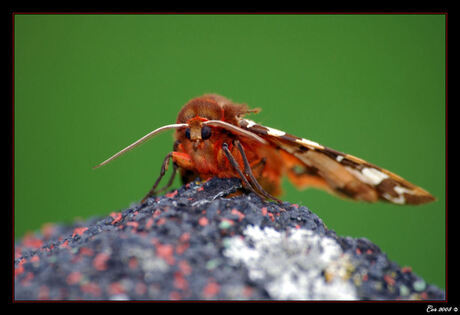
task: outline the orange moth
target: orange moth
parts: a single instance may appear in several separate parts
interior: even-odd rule
[[[249,113],[257,113],[260,109],[250,109],[244,104],[237,104],[218,94],[207,94],[191,100],[180,110],[175,124],[166,125],[154,130],[95,167],[104,165],[161,132],[175,128],[173,151],[167,154],[162,165],[159,178],[142,201],[168,188],[172,183],[178,169],[184,184],[199,177],[204,181],[212,177],[231,178],[236,177],[241,179],[244,187],[265,199],[280,201],[275,197],[281,195],[281,180],[284,175],[299,189],[314,187],[345,198],[369,202],[384,201],[396,204],[418,205],[436,200],[430,193],[393,173],[354,156],[337,151],[307,139],[291,135],[283,131],[258,124],[243,117]],[[158,191],[157,186],[167,170],[171,158],[173,163],[173,173],[167,185]]]

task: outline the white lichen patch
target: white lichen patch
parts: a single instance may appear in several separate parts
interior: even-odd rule
[[[349,270],[350,263],[344,255],[338,243],[332,238],[317,235],[312,231],[303,229],[293,230],[289,232],[280,232],[268,227],[261,229],[256,226],[248,226],[244,232],[245,238],[233,237],[227,240],[224,255],[230,259],[234,264],[242,264],[248,269],[251,280],[265,284],[265,287],[271,298],[285,300],[351,300],[358,299],[355,288],[344,274],[344,270]],[[327,270],[329,276],[326,281],[324,275]]]

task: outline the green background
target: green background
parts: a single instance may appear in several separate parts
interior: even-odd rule
[[[164,156],[172,149],[172,134],[163,134],[97,171],[91,168],[156,127],[175,122],[178,111],[189,99],[208,92],[219,93],[235,101],[262,108],[262,113],[248,117],[258,122],[360,157],[396,173],[429,191],[438,198],[436,202],[418,207],[359,203],[339,199],[317,190],[296,191],[286,180],[284,200],[307,206],[321,217],[329,228],[344,236],[365,237],[376,243],[393,260],[402,266],[412,266],[414,272],[440,287],[445,287],[445,129],[445,68],[446,27],[444,15],[37,15],[15,14],[14,19],[14,232],[16,237],[39,229],[46,222],[70,222],[75,219],[107,214],[127,207],[141,199],[156,179]]]

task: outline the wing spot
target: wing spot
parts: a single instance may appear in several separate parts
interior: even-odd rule
[[[347,166],[346,167],[347,171],[348,170],[354,175],[361,181],[368,184],[376,186],[380,184],[383,180],[389,177],[388,175],[374,168],[364,167],[361,171],[357,169]]]
[[[375,185],[376,185],[380,184],[383,180],[389,177],[388,175],[374,168],[368,168],[366,167],[361,170],[362,174],[368,179],[368,183]]]
[[[254,126],[255,125],[257,124],[253,121],[248,119],[244,119],[245,122],[246,120],[247,126],[246,124],[246,128],[250,128]]]
[[[395,186],[394,189],[399,195],[401,195],[405,193],[412,194],[412,191],[409,189],[399,186]]]
[[[286,133],[286,132],[273,128],[269,127],[265,127],[267,128],[267,131],[268,135],[269,135],[277,137],[281,137],[285,135]]]
[[[324,146],[321,145],[313,141],[303,138],[299,139],[297,139],[296,142],[309,146],[316,148],[324,149]]]
[[[396,204],[404,204],[406,201],[404,195],[399,195],[398,197],[394,197],[387,193],[384,193],[383,196],[386,199]]]

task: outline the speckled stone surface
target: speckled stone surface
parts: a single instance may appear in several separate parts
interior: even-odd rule
[[[30,233],[15,243],[14,300],[244,300],[445,300],[445,292],[426,282],[408,267],[401,267],[388,259],[378,246],[363,238],[339,237],[333,230],[327,229],[319,217],[305,207],[285,202],[281,205],[273,202],[265,202],[252,193],[226,197],[242,188],[238,179],[214,179],[204,183],[194,182],[159,197],[149,199],[145,204],[114,212],[106,217],[89,219],[72,225],[48,224],[35,233]]]

